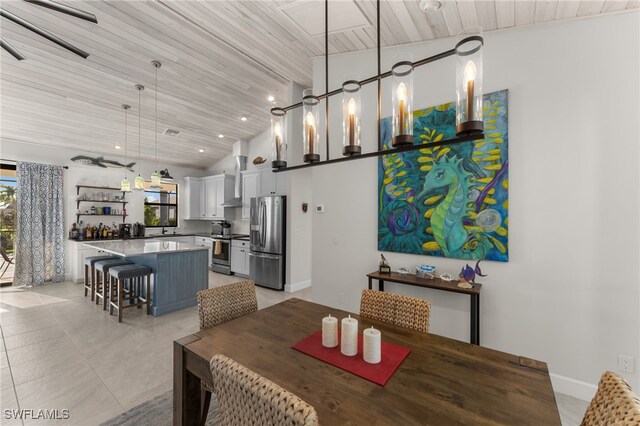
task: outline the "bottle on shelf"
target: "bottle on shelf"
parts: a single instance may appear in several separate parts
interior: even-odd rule
[[[84,236],[83,223],[81,220],[79,223],[79,226],[77,230],[77,239],[82,240],[84,240]]]
[[[97,207],[93,206],[91,208],[91,214],[94,215],[96,214],[96,208]]]

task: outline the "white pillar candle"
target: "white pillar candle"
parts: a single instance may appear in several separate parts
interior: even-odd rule
[[[381,333],[379,330],[372,328],[365,329],[363,333],[363,358],[365,362],[372,364],[378,364],[381,360]]]
[[[348,356],[355,356],[358,352],[358,320],[350,317],[342,319],[341,336],[341,354]]]
[[[325,347],[332,348],[338,346],[338,327],[337,318],[329,316],[323,318],[322,323],[322,345]]]

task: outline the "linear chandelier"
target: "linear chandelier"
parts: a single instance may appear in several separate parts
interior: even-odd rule
[[[325,93],[316,96],[312,89],[304,90],[302,102],[283,107],[271,108],[272,166],[275,172],[280,172],[359,159],[410,151],[430,147],[443,146],[484,139],[482,97],[482,58],[484,40],[479,28],[471,32],[467,31],[454,48],[417,61],[405,60],[395,63],[389,72],[381,73],[380,12],[380,0],[377,0],[377,74],[361,81],[346,80],[339,89],[329,92],[328,47],[328,0],[325,0]],[[415,68],[456,55],[456,137],[426,144],[414,144],[413,129],[413,74]],[[377,81],[377,151],[362,153],[360,136],[361,130],[361,107],[360,90],[363,86]],[[303,107],[303,164],[288,167],[286,160],[287,143],[286,138],[286,112]],[[329,97],[342,94],[343,157],[330,158],[329,145]],[[392,76],[392,124],[391,149],[383,149],[381,138],[381,80]],[[322,161],[319,154],[319,103],[325,99],[325,131],[326,159]]]

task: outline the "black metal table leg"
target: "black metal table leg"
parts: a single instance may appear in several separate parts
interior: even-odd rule
[[[479,323],[480,319],[480,303],[479,294],[470,294],[471,301],[470,314],[470,344],[480,345],[480,327]]]
[[[371,290],[372,288],[372,278],[370,277],[368,277],[368,289]]]
[[[384,280],[380,280],[382,279],[378,280],[379,284],[379,291],[384,291]]]

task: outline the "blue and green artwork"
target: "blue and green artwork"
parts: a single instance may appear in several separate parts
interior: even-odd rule
[[[431,148],[430,143],[455,137],[455,104],[449,103],[414,112],[414,135],[416,142],[424,144],[423,149],[379,157],[378,170],[379,199],[378,204],[378,250],[465,259],[508,261],[508,89],[483,95],[483,108],[485,140]],[[381,124],[382,139],[385,150],[391,148],[391,118],[384,118]]]

